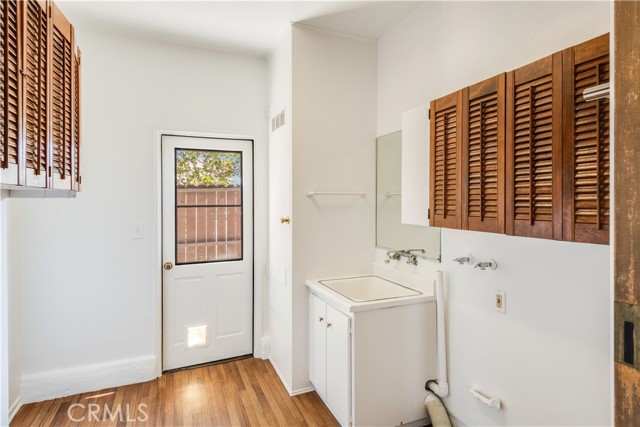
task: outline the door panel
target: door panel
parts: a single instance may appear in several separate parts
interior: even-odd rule
[[[244,355],[252,353],[253,293],[252,142],[247,140],[233,140],[206,138],[162,136],[163,218],[163,261],[165,265],[163,280],[163,369],[168,370]]]
[[[310,334],[310,347],[309,351],[310,359],[309,373],[310,379],[320,397],[326,401],[326,366],[327,358],[326,337],[327,333],[326,322],[326,310],[327,306],[324,302],[314,295],[310,293],[310,316],[309,320]]]
[[[350,394],[350,386],[351,382],[350,371],[350,318],[327,304],[326,343],[326,354],[327,359],[326,368],[327,376],[326,391],[327,397],[326,402],[342,426],[349,424]]]

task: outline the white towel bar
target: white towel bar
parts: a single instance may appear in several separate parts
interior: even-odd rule
[[[367,196],[367,192],[326,192],[308,191],[307,194],[308,197],[319,196],[358,196],[363,197]]]
[[[486,405],[494,409],[499,410],[501,409],[501,401],[499,398],[491,397],[487,396],[472,387],[469,392],[473,397],[479,400]]]

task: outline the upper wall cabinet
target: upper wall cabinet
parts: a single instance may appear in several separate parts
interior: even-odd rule
[[[1,125],[0,134],[1,171],[0,184],[11,189],[30,188],[79,190],[80,93],[79,78],[79,55],[75,45],[73,28],[55,4],[45,0],[3,1],[0,10],[0,44],[2,48],[0,70]]]
[[[505,90],[506,78],[504,73],[464,89],[462,99],[462,229],[500,233],[504,233],[505,142]]]
[[[48,73],[49,69],[48,58],[49,47],[48,38],[50,22],[49,9],[47,2],[38,0],[27,0],[18,2],[22,7],[22,81],[22,128],[24,149],[23,170],[23,185],[35,187],[47,187],[47,174],[50,163],[50,144],[48,144],[49,122],[48,111],[49,89]]]
[[[53,28],[51,42],[51,91],[52,97],[51,101],[52,165],[52,188],[72,189],[73,161],[73,143],[72,139],[73,119],[73,90],[72,86],[73,62],[73,27],[54,4],[52,10],[52,18]]]
[[[20,6],[17,0],[8,0],[0,3],[0,41],[2,45],[0,69],[0,115],[0,182],[10,184],[17,185],[19,181],[20,141],[20,134],[19,129],[21,128],[19,104],[20,94],[21,69],[20,34]]]
[[[461,206],[462,177],[460,164],[462,152],[461,132],[462,126],[462,90],[431,102],[430,109],[431,128],[430,143],[430,180],[431,184],[430,201],[430,225],[439,227],[460,228],[462,223]]]
[[[609,242],[610,175],[609,118],[609,99],[605,98],[588,101],[583,96],[584,90],[609,82],[609,38],[608,34],[554,54],[512,71],[481,82],[431,103],[431,182],[430,193],[431,225],[443,227],[509,234],[519,236],[604,244]]]
[[[610,177],[609,110],[609,98],[603,98],[586,102],[582,94],[585,89],[609,82],[609,34],[602,36],[563,51],[564,69],[564,105],[565,109],[564,160],[564,240],[609,244]]]
[[[80,158],[81,136],[81,50],[74,44],[73,71],[73,144],[73,149],[72,153],[73,165],[73,183],[72,181],[73,190],[78,191],[81,189],[82,177],[80,173]]]
[[[521,236],[562,240],[562,54],[557,53],[520,68],[507,74],[507,133],[506,156],[506,234]]]

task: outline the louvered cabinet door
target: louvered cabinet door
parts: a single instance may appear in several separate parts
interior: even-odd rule
[[[21,79],[20,74],[20,54],[19,50],[20,26],[20,10],[18,0],[3,0],[0,4],[0,43],[1,47],[0,56],[0,100],[0,183],[15,185],[19,184],[20,144],[20,117],[19,104]]]
[[[564,159],[564,240],[569,241],[609,244],[610,192],[610,152],[609,99],[605,98],[586,102],[582,94],[585,89],[609,82],[609,34],[602,36],[563,51],[565,94],[564,98],[565,112]]]
[[[563,126],[562,95],[562,53],[557,53],[511,72],[507,74],[506,207],[506,233],[511,235],[562,240],[562,130]]]
[[[462,115],[462,229],[499,233],[505,233],[504,223],[505,143],[505,93],[506,75],[503,74],[463,89]]]
[[[39,187],[47,187],[47,168],[49,164],[48,151],[48,73],[48,34],[49,30],[48,5],[47,1],[33,0],[20,1],[22,8],[22,69],[23,73],[22,102],[22,119],[24,163],[23,167],[24,185]]]
[[[430,109],[430,163],[430,226],[460,229],[462,225],[461,198],[461,169],[462,143],[461,139],[462,129],[461,107],[462,103],[462,90],[431,102]]]
[[[52,9],[52,36],[50,40],[51,63],[50,72],[51,95],[50,100],[50,113],[51,119],[50,123],[51,141],[51,188],[73,190],[74,172],[74,93],[73,83],[74,65],[74,51],[73,28],[69,22],[54,3]]]
[[[74,50],[73,67],[73,101],[72,105],[73,117],[72,135],[73,139],[72,155],[73,173],[72,189],[76,191],[80,191],[82,180],[80,171],[81,159],[81,109],[81,52],[77,46]]]

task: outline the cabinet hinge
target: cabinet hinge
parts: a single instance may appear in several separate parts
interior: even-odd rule
[[[82,176],[79,176],[78,180],[79,184],[82,184]]]
[[[431,110],[429,107],[428,112],[428,118],[431,119]]]
[[[430,208],[428,208],[427,214],[427,218],[429,221],[431,216],[430,213]]]
[[[48,168],[48,176],[51,177],[52,175],[52,168],[50,165]]]

